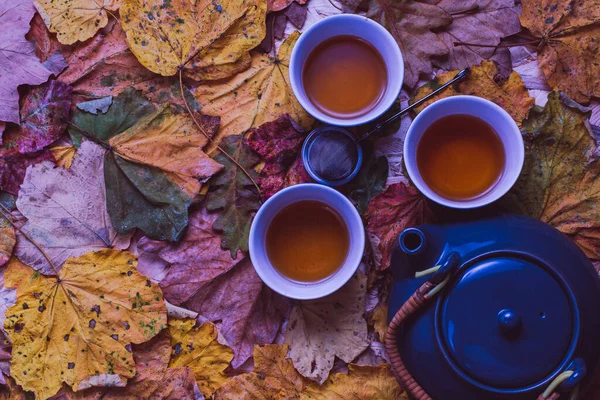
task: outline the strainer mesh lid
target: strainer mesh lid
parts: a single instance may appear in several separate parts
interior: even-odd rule
[[[343,132],[333,129],[329,130],[325,130],[316,135],[312,141],[308,150],[307,159],[313,172],[324,180],[333,182],[343,180],[352,174],[357,164],[359,157],[357,146],[352,138]]]

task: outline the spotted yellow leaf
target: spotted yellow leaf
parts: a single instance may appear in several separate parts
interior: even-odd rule
[[[194,79],[218,79],[227,77],[248,67],[250,59],[249,52],[261,42],[265,35],[266,0],[124,0],[121,10],[121,22],[126,33],[128,46],[141,64],[151,71],[164,76],[174,76],[182,67],[187,75]]]
[[[221,344],[217,341],[218,333],[214,324],[207,322],[196,328],[194,319],[169,319],[169,331],[171,335],[172,353],[169,367],[173,368],[180,367],[187,367],[191,369],[201,392],[207,398],[228,379],[224,373],[233,358],[233,350],[228,346]]]
[[[97,31],[107,25],[109,16],[115,17],[109,12],[119,10],[122,0],[35,0],[34,5],[38,11],[44,22],[50,31],[57,34],[57,38],[61,43],[69,45],[79,41],[84,41],[94,36]]]
[[[8,265],[4,277],[6,286],[17,288],[17,302],[7,312],[5,328],[12,343],[11,373],[18,384],[28,391],[34,392],[37,398],[45,399],[57,393],[64,382],[75,390],[83,388],[96,376],[114,375],[124,380],[135,375],[135,364],[131,351],[131,345],[148,341],[166,327],[166,307],[159,287],[136,271],[137,260],[128,252],[107,249],[88,253],[76,258],[69,258],[64,264],[58,276],[45,276],[13,258]]]
[[[315,121],[302,107],[292,92],[289,80],[289,65],[291,52],[299,36],[299,32],[294,32],[285,41],[280,48],[277,59],[265,54],[253,54],[251,67],[245,71],[236,75],[229,79],[212,82],[206,82],[198,87],[195,94],[197,99],[203,107],[202,112],[208,115],[221,117],[219,137],[246,133],[247,129],[259,127],[264,123],[276,120],[281,114],[288,114],[301,126],[305,129],[310,129]]]
[[[57,146],[49,148],[56,161],[56,165],[68,169],[70,168],[73,162],[74,158],[76,154],[76,148],[73,146]]]

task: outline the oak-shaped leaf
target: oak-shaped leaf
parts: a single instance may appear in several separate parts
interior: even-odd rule
[[[209,398],[223,383],[229,379],[224,373],[233,358],[233,351],[227,346],[219,343],[217,329],[213,323],[207,321],[197,328],[195,325],[196,321],[192,319],[169,319],[169,330],[171,337],[172,356],[169,365],[172,368],[188,367],[193,373],[200,390],[205,398]]]
[[[155,254],[170,265],[166,274],[160,281],[160,286],[166,299],[176,305],[182,304],[206,287],[212,280],[225,273],[235,266],[245,256],[239,250],[234,261],[229,251],[221,249],[221,237],[213,230],[212,225],[219,216],[219,213],[210,213],[203,207],[190,214],[188,226],[181,240],[176,243],[152,240],[143,236],[138,243],[138,249],[148,253]]]
[[[15,143],[20,153],[32,153],[41,150],[61,137],[67,127],[70,105],[71,107],[71,87],[61,82],[53,80],[44,85],[31,89],[23,99],[21,109],[21,124],[19,129],[15,134]]]
[[[104,151],[101,147],[91,142],[85,142],[81,146],[71,168],[66,170],[46,161],[29,168],[17,200],[17,208],[28,219],[21,230],[36,242],[34,244],[20,234],[17,245],[16,254],[23,262],[45,274],[56,273],[45,256],[49,257],[56,268],[60,268],[67,258],[81,255],[90,251],[109,247],[123,249],[129,247],[129,236],[120,236],[112,226],[108,217],[106,202],[106,193],[102,176],[103,155]],[[40,252],[38,245],[46,254]]]
[[[40,398],[47,398],[59,391],[63,382],[75,390],[90,376],[116,375],[125,379],[135,376],[135,365],[130,345],[148,341],[167,326],[166,309],[160,289],[135,270],[136,260],[132,254],[117,250],[100,250],[67,260],[58,276],[45,276],[13,259],[5,273],[5,285],[17,288],[17,303],[8,310],[5,328],[13,345],[13,357],[11,361],[12,377],[26,390],[32,391]]]
[[[540,0],[522,0],[523,11],[520,17],[521,24],[539,39],[537,62],[543,72],[549,85],[554,89],[563,91],[575,100],[581,102],[588,102],[592,96],[600,97],[600,82],[598,78],[600,71],[600,48],[597,43],[600,32],[600,0],[579,0],[569,1],[563,0],[550,3]]]
[[[497,104],[509,113],[519,126],[527,116],[531,107],[534,103],[534,99],[530,97],[528,92],[519,74],[514,70],[506,80],[498,78],[499,73],[497,65],[490,61],[483,61],[481,65],[473,67],[468,77],[450,87],[418,107],[416,111],[420,111],[425,107],[439,99],[456,95],[473,95],[485,98]],[[453,78],[459,71],[451,71],[438,74],[433,80],[420,87],[410,102],[412,103],[430,93]]]
[[[503,204],[511,211],[522,213],[550,224],[571,238],[591,260],[600,260],[600,228],[598,224],[600,216],[600,161],[597,155],[597,146],[590,129],[586,115],[576,108],[572,108],[561,101],[558,93],[554,92],[548,96],[548,101],[543,109],[537,107],[532,110],[528,119],[523,122],[524,141],[526,146],[525,161],[522,172],[516,184],[503,200]]]
[[[399,234],[406,228],[434,221],[434,216],[428,206],[427,201],[415,187],[400,183],[388,186],[386,191],[374,197],[370,203],[365,214],[365,218],[367,222],[366,229],[371,246],[374,253],[376,263],[381,270],[389,267],[391,254],[394,245]]]
[[[228,77],[248,67],[250,57],[248,52],[260,43],[265,34],[266,1],[257,0],[225,0],[218,2],[191,2],[184,0],[173,0],[166,2],[159,0],[124,0],[120,13],[123,27],[127,35],[127,42],[132,52],[147,69],[164,76],[174,76],[182,67],[187,76],[197,80],[210,79],[219,79]]]
[[[223,165],[224,169],[213,177],[209,182],[209,190],[206,200],[206,206],[209,211],[220,211],[221,215],[213,222],[213,228],[222,234],[221,248],[230,250],[231,257],[237,257],[238,250],[248,251],[248,239],[252,218],[260,205],[260,198],[249,177],[242,169],[223,154],[219,154],[214,158],[217,162]],[[256,153],[248,146],[242,135],[225,137],[220,143],[220,147],[256,180],[257,175],[253,168],[259,163],[260,159]]]
[[[292,310],[285,335],[285,343],[290,344],[290,356],[296,369],[304,376],[322,384],[326,380],[333,365],[336,356],[346,362],[350,362],[369,346],[367,324],[363,316],[365,310],[366,276],[358,271],[346,285],[331,295],[315,300],[298,302]]]
[[[96,399],[100,400],[137,399],[195,400],[194,387],[195,380],[191,371],[187,368],[168,368],[171,355],[171,342],[168,332],[164,330],[148,342],[132,346],[133,356],[136,368],[136,375],[128,381],[126,387],[93,388],[76,392],[66,388],[65,393],[67,400],[74,400],[79,399],[83,400]]]
[[[408,400],[408,398],[392,374],[389,366],[385,364],[376,366],[361,366],[349,364],[348,369],[348,373],[338,373],[331,375],[327,381],[322,385],[312,384],[300,395],[300,399],[305,400],[331,400],[354,399],[359,400],[382,399],[400,399]]]
[[[301,129],[287,114],[283,114],[275,121],[267,122],[255,129],[251,129],[247,135],[247,144],[265,159],[265,163],[258,177],[257,182],[260,188],[263,199],[267,199],[281,189],[295,184],[309,182],[310,178],[303,165],[301,157],[301,151],[303,143],[308,133]]]
[[[107,25],[109,16],[116,17],[109,12],[118,10],[121,4],[121,0],[96,0],[92,1],[84,0],[68,0],[60,2],[52,0],[35,0],[34,4],[41,16],[50,31],[57,34],[57,39],[64,44],[72,44],[78,41],[84,41],[90,38],[100,29]]]
[[[267,344],[263,346],[254,345],[254,368],[252,372],[236,376],[221,386],[214,395],[216,400],[291,399],[296,399],[310,382],[296,371],[291,360],[287,356],[289,349],[288,345]]]
[[[291,52],[299,36],[299,32],[295,31],[285,40],[279,49],[277,59],[265,54],[253,53],[250,68],[228,79],[212,82],[205,82],[196,89],[195,95],[202,106],[202,112],[206,114],[221,117],[221,127],[218,136],[225,136],[243,134],[250,128],[256,128],[267,122],[275,120],[282,114],[287,114],[304,129],[309,130],[315,121],[300,105],[292,92],[289,80],[289,65]]]
[[[289,309],[288,300],[277,294],[263,284],[250,261],[247,257],[229,271],[213,280],[201,290],[194,294],[183,306],[198,313],[204,318],[215,323],[218,329],[234,352],[232,363],[233,368],[238,368],[251,356],[255,344],[259,345],[273,343],[287,313]]]
[[[25,35],[30,29],[30,22],[35,12],[31,0],[15,0],[0,2],[0,43],[0,70],[4,72],[0,76],[0,121],[13,122],[18,124],[20,120],[19,115],[19,94],[17,90],[19,85],[36,85],[46,82],[52,72],[42,65],[36,56],[34,44],[25,39]],[[0,122],[0,139],[4,128],[4,123]]]

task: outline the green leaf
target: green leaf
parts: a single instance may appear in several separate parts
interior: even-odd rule
[[[385,156],[375,157],[367,157],[368,161],[361,169],[357,176],[348,186],[347,195],[353,202],[362,216],[365,212],[372,198],[384,191],[388,173],[388,162]]]
[[[159,240],[178,241],[188,223],[188,214],[187,209],[192,200],[162,173],[160,169],[130,162],[109,151],[105,153],[104,172],[107,196],[107,208],[112,224],[118,232],[123,234],[137,227],[143,231],[148,237]]]
[[[139,119],[153,112],[155,108],[153,104],[145,98],[136,90],[128,88],[112,99],[112,103],[106,113],[99,112],[94,114],[83,111],[78,108],[74,111],[68,131],[71,137],[74,146],[78,148],[81,143],[82,137],[81,131],[72,125],[74,125],[93,135],[99,139],[105,142],[136,124]]]
[[[220,154],[214,159],[225,167],[222,171],[212,177],[209,183],[210,187],[206,202],[207,210],[212,211],[223,210],[221,216],[214,222],[213,227],[216,231],[222,232],[223,236],[221,244],[221,248],[230,250],[231,255],[234,259],[238,250],[248,251],[248,236],[253,215],[260,205],[260,197],[248,176],[225,155]],[[225,137],[220,145],[234,160],[242,166],[256,179],[257,175],[252,168],[258,164],[260,160],[259,156],[248,146],[241,135]]]

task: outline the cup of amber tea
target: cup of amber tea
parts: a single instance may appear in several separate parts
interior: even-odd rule
[[[509,191],[519,177],[524,161],[524,144],[520,130],[513,118],[503,109],[491,101],[475,96],[453,96],[435,102],[424,109],[414,120],[410,126],[404,142],[404,160],[407,172],[417,188],[430,199],[445,206],[464,209],[480,207],[496,201]]]
[[[302,107],[316,119],[336,126],[353,126],[366,123],[382,115],[398,98],[403,83],[404,63],[400,49],[393,37],[387,30],[376,22],[363,16],[348,14],[342,14],[326,18],[314,24],[301,35],[292,51],[289,69],[290,84],[295,95]]]
[[[249,253],[256,271],[265,284],[275,291],[287,297],[303,300],[319,298],[331,294],[345,284],[355,273],[362,259],[365,243],[364,229],[361,218],[353,204],[339,192],[329,187],[315,184],[300,184],[283,189],[267,200],[258,211],[252,223],[249,239]]]

